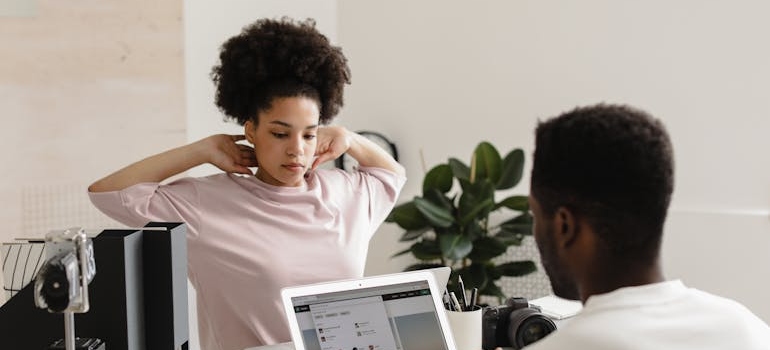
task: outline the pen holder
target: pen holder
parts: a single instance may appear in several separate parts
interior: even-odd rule
[[[482,308],[479,306],[474,306],[473,310],[465,311],[457,311],[445,310],[450,327],[456,346],[457,350],[481,350],[482,346]]]

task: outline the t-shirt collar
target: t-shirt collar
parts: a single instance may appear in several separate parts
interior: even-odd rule
[[[254,176],[251,177],[254,184],[261,188],[272,192],[291,193],[297,193],[306,192],[308,189],[308,180],[309,179],[305,178],[300,186],[278,186],[269,184]]]
[[[584,309],[593,309],[623,307],[633,305],[656,304],[680,297],[686,292],[687,287],[683,284],[681,280],[672,280],[639,286],[622,287],[607,293],[590,296],[585,302]]]

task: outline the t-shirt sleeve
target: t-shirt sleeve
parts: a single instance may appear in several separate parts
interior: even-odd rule
[[[198,219],[198,193],[194,182],[188,179],[182,179],[163,185],[156,183],[142,183],[134,185],[119,191],[99,192],[89,192],[89,197],[92,203],[102,212],[111,218],[128,226],[135,227],[141,227],[151,221],[164,222],[184,222],[194,227]]]
[[[369,195],[369,211],[371,223],[375,227],[379,226],[385,219],[393,208],[406,181],[406,177],[385,169],[372,167],[360,167],[359,171],[362,178],[362,184]]]

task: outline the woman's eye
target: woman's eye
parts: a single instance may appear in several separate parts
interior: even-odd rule
[[[309,134],[304,136],[304,138],[307,140],[311,140],[316,138],[316,135],[314,134]]]
[[[280,133],[272,132],[272,135],[277,138],[283,138],[287,137],[287,134],[284,133]]]

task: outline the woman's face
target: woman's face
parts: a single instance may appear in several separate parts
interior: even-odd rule
[[[244,126],[247,140],[253,144],[257,160],[259,165],[256,177],[268,184],[276,186],[296,187],[304,184],[304,175],[313,163],[317,142],[316,137],[320,114],[317,102],[307,97],[287,97],[274,99],[270,109],[259,114],[257,124],[249,120]]]

